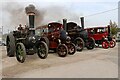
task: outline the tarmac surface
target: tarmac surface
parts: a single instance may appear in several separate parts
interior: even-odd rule
[[[16,59],[16,57],[7,57],[6,54],[6,48],[1,46],[0,47],[2,55],[0,55],[2,64],[1,62],[0,74],[2,78],[118,78],[118,44],[113,48],[106,49],[100,48],[96,48],[92,50],[89,50],[85,49],[81,52],[77,52],[73,55],[69,55],[64,58],[58,57],[59,56],[55,53],[49,53],[47,58],[45,59],[41,59],[36,55],[38,54],[31,55],[27,55],[26,61],[23,63],[19,63]]]

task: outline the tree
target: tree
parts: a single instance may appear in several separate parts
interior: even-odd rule
[[[120,32],[120,29],[119,26],[117,31]]]
[[[118,27],[115,21],[114,24],[110,19],[110,23],[111,33],[112,35],[116,35],[118,30]]]

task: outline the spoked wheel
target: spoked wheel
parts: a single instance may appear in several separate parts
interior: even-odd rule
[[[82,51],[84,47],[84,42],[82,38],[79,38],[75,40],[75,44],[77,51]]]
[[[38,47],[38,53],[37,51],[38,56],[42,59],[45,59],[48,55],[48,47],[46,43],[42,41],[41,41]]]
[[[86,45],[87,49],[90,50],[94,49],[95,45],[95,40],[93,38],[89,37],[88,40],[87,44]]]
[[[16,56],[15,55],[15,48],[16,50],[15,45],[15,39],[13,35],[11,34],[9,34],[6,39],[6,44],[7,52],[7,56],[12,57]]]
[[[18,43],[16,47],[16,57],[19,62],[22,63],[25,61],[26,57],[26,52],[25,47],[23,43]]]
[[[113,40],[109,42],[109,47],[111,48],[115,47],[116,43],[115,40]]]
[[[72,43],[71,43],[67,45],[68,49],[68,54],[72,55],[76,52],[76,48],[74,44]]]
[[[102,46],[104,49],[108,49],[109,47],[109,42],[108,41],[104,41],[102,42]]]
[[[68,53],[68,49],[66,45],[64,44],[60,44],[57,49],[57,52],[60,57],[65,57]]]

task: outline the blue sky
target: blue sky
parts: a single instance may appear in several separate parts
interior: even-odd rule
[[[2,12],[0,17],[2,21],[0,21],[1,22],[0,26],[4,25],[4,32],[5,34],[8,30],[12,31],[15,27],[12,27],[19,25],[19,22],[23,24],[28,23],[26,15],[23,13],[22,13],[15,15],[16,17],[12,17],[12,18],[16,18],[16,20],[18,20],[15,24],[11,23],[13,21],[10,21],[11,16],[10,9],[18,10],[13,7],[17,5],[19,6],[17,7],[22,6],[23,8],[29,5],[29,4],[33,4],[37,7],[36,8],[41,10],[44,11],[44,18],[40,24],[38,25],[42,25],[49,22],[54,21],[62,20],[63,18],[67,18],[69,22],[70,21],[74,21],[78,23],[79,24],[80,22],[79,17],[81,16],[85,16],[101,12],[108,10],[113,9],[118,7],[118,1],[120,0],[83,0],[50,0],[25,0],[27,1],[21,0],[22,1],[14,0],[0,0],[3,3],[0,3],[0,8],[1,12]],[[114,10],[107,13],[97,15],[93,16],[85,17],[85,25],[86,27],[93,26],[103,26],[108,25],[110,20],[115,21],[117,24],[118,22],[118,10]],[[25,20],[21,20],[23,19],[16,16],[20,16],[21,15],[24,15]],[[7,4],[12,2],[14,2],[18,4],[16,4],[12,4],[8,7]],[[3,8],[7,6],[8,9],[5,8]],[[7,16],[3,16],[3,14],[5,15]],[[37,24],[36,26],[38,26]]]

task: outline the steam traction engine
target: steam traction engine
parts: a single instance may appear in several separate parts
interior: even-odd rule
[[[69,36],[71,37],[71,40],[74,44],[75,42],[76,47],[78,51],[82,51],[85,46],[88,50],[89,50],[93,49],[95,46],[95,40],[91,37],[89,37],[87,32],[84,28],[84,17],[82,17],[81,20],[81,26],[83,27],[78,26],[77,24],[73,22],[68,22],[68,24],[66,19],[64,24],[66,25],[66,31],[67,31]]]
[[[26,55],[32,55],[36,53],[38,54],[38,55],[41,59],[45,59],[47,57],[48,53],[48,48],[47,44],[43,41],[45,39],[40,36],[38,36],[35,34],[34,23],[34,17],[35,13],[33,12],[29,12],[27,13],[29,16],[29,28],[26,27],[26,29],[22,29],[20,26],[18,31],[14,31],[7,35],[6,44],[7,42],[7,56],[12,57],[16,56],[17,60],[22,63],[25,61],[26,57]]]
[[[49,32],[44,32],[44,36],[47,36],[47,39],[46,40],[48,44],[49,42],[48,47],[49,45],[49,50],[54,50],[54,52],[57,52],[60,57],[64,57],[68,54],[73,55],[76,51],[75,45],[71,42],[71,38],[69,36],[68,37],[66,32],[63,28],[63,25],[60,23],[56,22],[52,22],[47,25],[48,31]]]
[[[99,27],[89,28],[85,29],[89,32],[88,33],[89,36],[94,38],[95,39],[95,43],[99,45],[97,46],[102,45],[102,47],[106,49],[110,47],[111,48],[115,47],[116,43],[114,39],[112,37],[110,33],[110,26],[109,25],[106,27]]]

